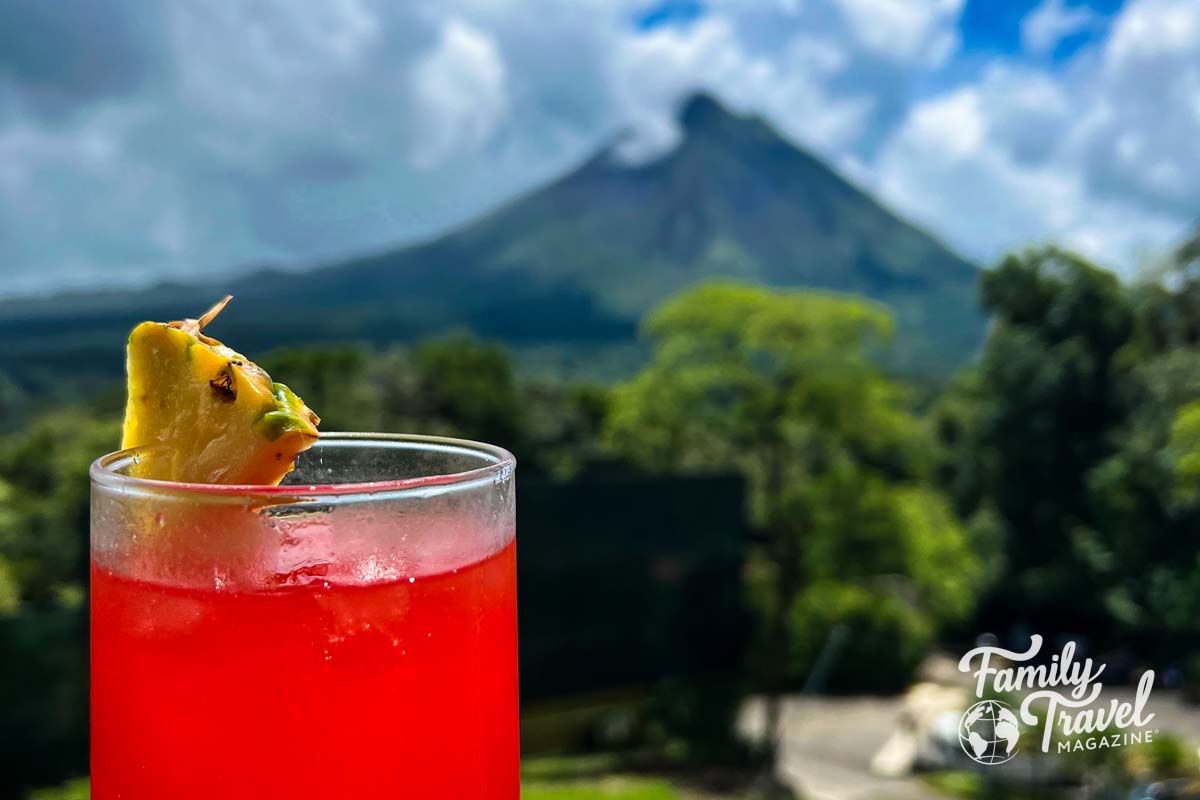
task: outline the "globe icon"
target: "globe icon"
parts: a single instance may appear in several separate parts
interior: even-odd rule
[[[1020,732],[1017,717],[1008,705],[999,700],[983,700],[969,707],[961,718],[959,726],[959,738],[962,749],[971,759],[981,764],[992,765],[1004,763],[1014,757],[1019,749],[1017,745]]]

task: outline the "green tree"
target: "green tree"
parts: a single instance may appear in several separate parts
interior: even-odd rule
[[[1191,268],[1160,270],[1144,283],[1129,285],[1078,257],[1051,247],[1009,257],[983,278],[984,301],[994,316],[993,328],[977,366],[959,377],[937,406],[936,427],[945,453],[938,476],[956,500],[957,510],[1004,544],[1006,574],[984,606],[981,623],[1000,627],[1022,622],[1046,633],[1084,633],[1104,644],[1134,647],[1145,653],[1173,659],[1200,645],[1200,482],[1200,381],[1200,286]]]
[[[1135,330],[1135,306],[1127,289],[1112,275],[1071,254],[1051,247],[1008,257],[982,277],[983,304],[993,316],[992,329],[974,373],[959,379],[939,409],[938,430],[948,450],[941,475],[953,492],[961,515],[987,512],[1003,532],[1009,572],[1005,580],[998,582],[983,615],[985,625],[1036,624],[1039,630],[1096,633],[1106,630],[1109,616],[1101,603],[1080,603],[1079,597],[1098,597],[1103,589],[1088,561],[1096,551],[1097,507],[1089,475],[1115,452],[1115,433],[1129,416],[1125,394],[1127,346]]]
[[[62,409],[36,419],[25,430],[0,437],[0,654],[0,708],[0,772],[14,791],[24,785],[51,781],[86,770],[87,756],[87,617],[84,609],[88,564],[89,508],[88,464],[95,458],[115,448],[119,440],[119,424],[98,419],[79,409]]]
[[[0,433],[12,431],[18,427],[23,420],[30,398],[5,374],[0,372]]]
[[[1168,445],[1170,457],[1170,467],[1173,474],[1172,489],[1173,499],[1181,505],[1190,507],[1200,505],[1200,401],[1191,401],[1179,409],[1172,422]]]
[[[468,334],[423,341],[408,351],[393,351],[383,361],[379,369],[385,427],[394,430],[419,430],[493,442],[515,450],[520,446],[525,428],[525,408],[509,354],[502,346],[482,342]]]
[[[1088,547],[1089,565],[1104,588],[1105,605],[1121,638],[1166,661],[1200,650],[1200,447],[1200,277],[1194,255],[1187,246],[1158,273],[1128,289],[1135,308],[1136,330],[1118,360],[1123,371],[1121,394],[1127,414],[1123,423],[1112,435],[1113,453],[1087,476],[1096,507],[1096,531]]]
[[[294,390],[321,418],[321,429],[332,431],[353,431],[376,430],[380,420],[379,399],[370,382],[370,353],[363,347],[329,345],[296,347],[276,350],[260,361],[263,368]]]
[[[97,457],[115,449],[119,441],[119,426],[115,422],[97,420],[78,410],[59,410],[37,419],[24,431],[0,439],[0,561],[6,562],[9,579],[16,584],[22,604],[42,608],[81,602],[86,583],[89,524],[89,464]]]
[[[560,479],[570,479],[585,471],[594,471],[611,465],[611,460],[602,445],[603,430],[609,407],[610,393],[607,387],[588,383],[567,383],[543,380],[527,382],[521,389],[526,428],[523,434],[522,467]]]
[[[945,497],[921,484],[929,468],[927,433],[907,407],[906,389],[885,377],[871,358],[893,327],[887,311],[865,301],[819,293],[779,293],[733,282],[704,283],[666,302],[646,320],[644,331],[654,346],[653,360],[631,381],[614,390],[607,434],[611,447],[646,467],[660,470],[738,470],[747,480],[751,521],[763,536],[762,552],[750,569],[752,605],[761,621],[757,662],[763,687],[774,695],[806,675],[835,626],[850,625],[852,640],[872,641],[861,610],[887,603],[918,619],[910,628],[924,632],[969,612],[979,565]],[[811,629],[803,610],[831,592],[847,599],[829,609]],[[777,733],[778,703],[772,701],[769,730]]]

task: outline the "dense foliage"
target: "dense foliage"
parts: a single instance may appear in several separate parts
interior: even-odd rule
[[[1101,645],[1138,648],[1141,655],[1177,660],[1200,644],[1200,498],[1196,493],[1200,360],[1196,282],[1184,265],[1165,280],[1131,286],[1075,256],[1049,247],[1008,258],[984,277],[983,300],[994,317],[993,329],[977,365],[960,377],[935,412],[944,448],[941,474],[961,514],[977,519],[1002,546],[1006,564],[979,620],[1003,633],[1018,626],[1087,636]]]
[[[891,320],[885,309],[862,301],[814,293],[780,293],[738,284],[708,283],[677,296],[648,319],[645,333],[656,345],[654,359],[633,381],[616,388],[607,432],[612,447],[653,470],[733,470],[744,474],[750,489],[750,515],[763,540],[754,553],[750,587],[760,625],[755,661],[760,680],[776,690],[801,683],[813,668],[835,627],[848,624],[855,652],[870,652],[872,668],[853,674],[840,668],[831,674],[831,689],[901,689],[939,626],[970,614],[981,569],[947,500],[927,482],[930,440],[923,425],[909,410],[905,388],[884,376],[869,356],[870,348],[891,331]],[[864,624],[871,609],[894,609],[897,620]],[[916,641],[892,647],[907,631]]]

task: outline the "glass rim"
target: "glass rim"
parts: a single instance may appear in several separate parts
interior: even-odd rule
[[[275,485],[265,484],[215,484],[146,478],[121,473],[117,469],[148,448],[143,446],[115,451],[95,459],[88,468],[92,486],[137,493],[189,495],[213,497],[256,497],[273,499],[326,497],[401,493],[433,487],[451,488],[461,485],[468,486],[509,474],[515,468],[516,459],[511,452],[499,446],[460,438],[416,434],[365,432],[320,432],[315,448],[325,442],[402,443],[421,445],[426,451],[451,450],[492,459],[491,463],[460,472],[428,475],[380,481],[360,481],[340,483]]]

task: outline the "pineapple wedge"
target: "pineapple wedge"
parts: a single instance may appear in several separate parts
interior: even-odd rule
[[[203,483],[276,485],[293,467],[296,456],[316,442],[319,419],[286,385],[273,382],[268,374],[247,358],[201,332],[232,298],[228,295],[199,318],[165,323],[146,321],[135,327],[129,336],[127,350],[128,398],[124,423],[122,448],[146,447],[135,469],[137,476],[165,480]]]

